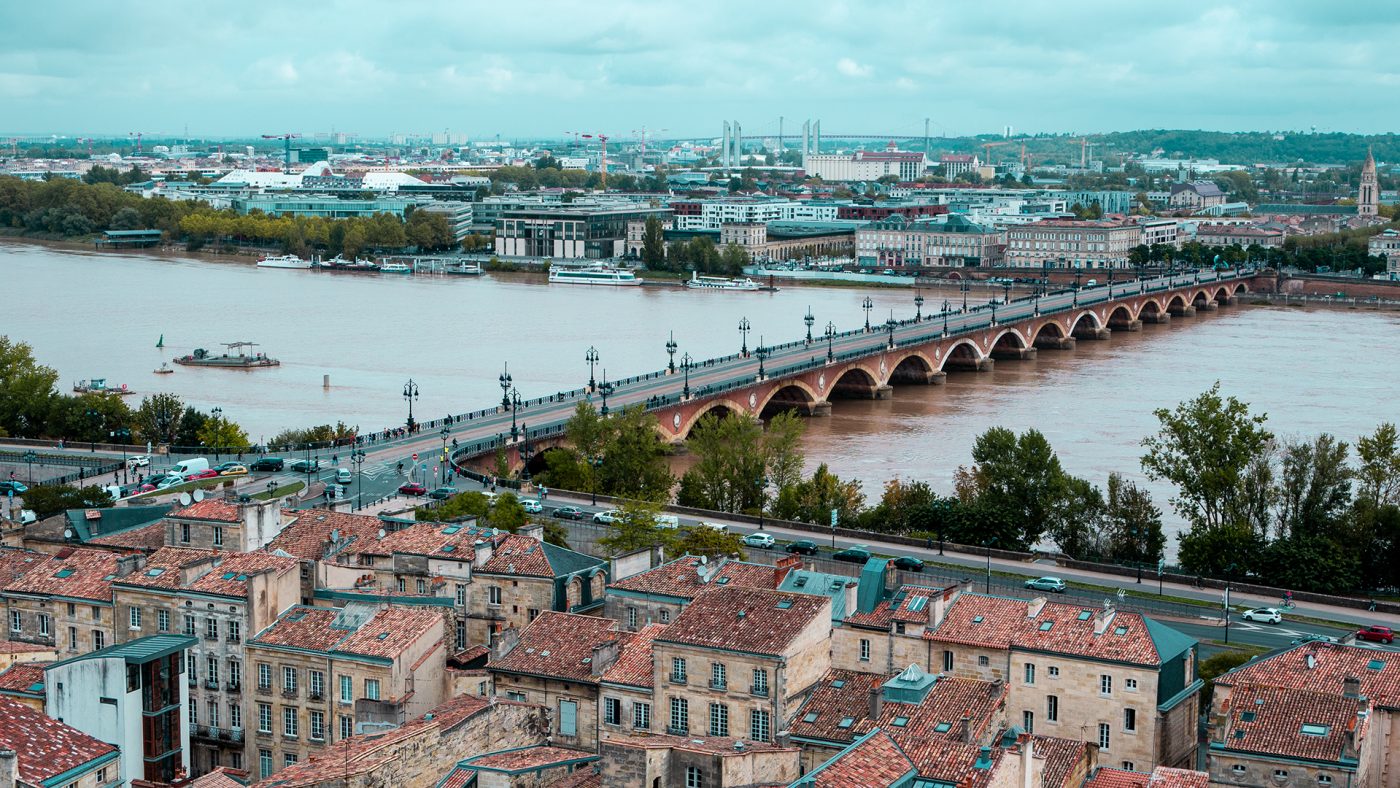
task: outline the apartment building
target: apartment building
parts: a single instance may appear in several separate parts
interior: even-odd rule
[[[866,151],[860,150],[845,154],[809,154],[804,157],[802,166],[809,176],[829,181],[875,181],[882,177],[893,176],[900,181],[912,181],[918,178],[927,167],[927,161],[923,152],[899,151],[891,142],[883,151]]]
[[[1203,225],[1198,227],[1194,240],[1206,246],[1237,246],[1247,249],[1251,247],[1272,248],[1282,248],[1285,237],[1283,231],[1245,224],[1232,225]]]
[[[0,698],[0,784],[17,788],[47,788],[52,785],[67,788],[108,788],[121,779],[118,748],[83,732],[30,706],[9,698]]]
[[[166,544],[172,546],[246,552],[260,549],[276,537],[284,525],[280,500],[249,501],[212,497],[172,511],[165,518]]]
[[[604,560],[566,549],[523,534],[499,533],[474,545],[475,555],[473,582],[475,586],[468,595],[468,635],[473,643],[494,644],[498,635],[507,628],[522,629],[545,611],[584,614],[602,613],[607,581],[607,564]]]
[[[1384,258],[1386,262],[1386,271],[1393,278],[1400,274],[1400,230],[1388,229],[1368,239],[1368,254]]]
[[[597,722],[600,738],[605,740],[629,735],[648,734],[654,730],[655,711],[654,686],[655,675],[653,657],[654,640],[665,630],[665,624],[651,623],[644,626],[621,644],[615,661],[604,668],[599,683],[601,697]]]
[[[780,560],[777,566],[744,562],[726,558],[711,561],[697,556],[685,555],[654,568],[625,577],[608,585],[605,603],[605,615],[622,623],[627,630],[635,631],[651,623],[668,624],[694,599],[709,589],[729,586],[775,589],[790,569],[801,565],[801,559],[796,557]]]
[[[0,673],[0,694],[29,706],[40,712],[45,710],[46,699],[44,689],[45,673],[44,669],[55,660],[50,659],[40,661],[15,663]]]
[[[1131,250],[1142,243],[1142,227],[1136,223],[1116,220],[1071,220],[1053,219],[1007,228],[1006,267],[1041,268],[1047,265],[1051,268],[1130,268],[1128,255]]]
[[[138,555],[122,555],[104,550],[85,548],[64,548],[52,555],[37,554],[24,573],[7,583],[0,592],[7,606],[10,640],[47,645],[67,654],[81,653],[101,649],[115,643],[116,618],[113,606],[112,581],[138,570],[144,558]]]
[[[751,588],[721,586],[697,597],[653,640],[654,690],[667,733],[678,736],[704,735],[720,738],[735,736],[762,742],[773,741],[773,735],[830,667],[831,598]]]
[[[340,609],[298,606],[289,609],[245,644],[248,669],[252,671],[244,692],[249,692],[246,759],[260,779],[358,733],[388,729],[426,712],[441,702],[445,683],[444,615],[438,611],[351,603]]]
[[[1006,248],[1008,232],[992,226],[974,223],[960,214],[950,214],[939,220],[911,221],[899,213],[857,229],[855,242],[857,264],[863,267],[906,269],[938,266],[977,267],[1001,266]]]
[[[190,688],[191,774],[205,774],[221,766],[245,768],[246,672],[245,638],[271,625],[280,613],[298,602],[300,590],[297,559],[262,552],[239,553],[166,547],[152,554],[143,569],[112,582],[119,643],[157,634],[179,633],[197,639],[186,653],[185,678]]]
[[[592,782],[554,783],[553,788],[617,786],[699,786],[703,788],[744,788],[787,785],[799,776],[798,749],[789,745],[735,738],[693,736],[681,737],[661,734],[605,740],[597,774]],[[844,788],[853,788],[860,783],[848,783]]]
[[[870,609],[858,609],[847,615],[841,625],[833,631],[831,650],[833,668],[890,674],[909,664],[928,665],[928,646],[922,635],[940,622],[947,607],[960,591],[958,586],[942,589],[910,585],[904,585]]]

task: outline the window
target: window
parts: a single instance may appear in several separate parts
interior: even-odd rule
[[[681,698],[672,698],[670,704],[670,730],[674,733],[681,735],[687,735],[689,731],[688,718],[688,700]]]
[[[270,689],[272,681],[271,676],[271,666],[267,663],[258,663],[257,668],[257,685],[259,689]]]
[[[235,750],[230,753],[230,764],[232,768],[241,770],[243,767],[243,754],[239,751]]]
[[[338,677],[340,701],[342,703],[350,703],[353,699],[352,679],[348,676],[342,675]]]
[[[298,761],[298,756],[294,753],[286,753],[284,756],[284,767],[295,765]]]
[[[727,675],[724,663],[714,662],[712,664],[711,687],[715,689],[725,689],[727,686]]]
[[[667,609],[661,609],[659,612],[660,623],[668,623],[670,618],[670,611]]]
[[[1282,783],[1287,781],[1289,773],[1286,769],[1275,769],[1273,772],[1273,779],[1277,782]]]
[[[320,698],[324,693],[324,673],[320,671],[308,671],[309,679],[309,689],[310,693],[313,698]]]
[[[985,655],[979,655],[977,658],[977,663],[979,667],[988,667],[990,663],[989,661],[989,657]]]
[[[406,579],[400,576],[397,580],[397,588],[398,592],[402,593],[406,593]]]
[[[953,670],[954,660],[954,653],[950,650],[945,650],[943,653],[943,670],[946,672]]]
[[[220,706],[218,702],[214,700],[210,700],[208,703],[208,724],[217,728],[219,724],[220,710]]]
[[[218,640],[218,620],[212,617],[206,618],[206,638],[210,640]]]
[[[320,711],[312,710],[309,717],[310,727],[310,738],[313,740],[322,741],[325,737],[325,724],[324,713]]]
[[[1054,695],[1048,695],[1047,699],[1046,720],[1050,722],[1058,722],[1058,697]]]
[[[1136,731],[1136,711],[1132,708],[1124,708],[1124,730],[1130,732]]]
[[[752,694],[760,696],[768,696],[768,677],[767,670],[763,668],[754,668],[753,674]]]
[[[1135,771],[1135,763],[1131,761],[1122,761],[1122,769],[1129,771]]]
[[[231,620],[227,622],[228,634],[228,638],[229,642],[239,642],[241,638],[241,623],[237,620]]]
[[[1059,668],[1056,666],[1049,666],[1047,670],[1048,674],[1050,678],[1058,678],[1060,674]]]
[[[709,707],[709,735],[713,737],[727,737],[729,734],[729,712],[728,707],[724,704],[711,703]]]
[[[76,627],[70,626],[68,627],[69,643],[69,650],[76,650],[78,646],[78,639]]]
[[[181,524],[181,543],[189,543],[191,540],[191,532],[190,525],[186,523],[187,524]]]
[[[1112,676],[1108,674],[1101,674],[1100,679],[1100,694],[1106,696],[1112,694]]]
[[[1247,772],[1247,767],[1240,764],[1235,764],[1231,767],[1234,778],[1238,779],[1243,778]]]
[[[129,628],[135,630],[139,630],[141,626],[141,608],[135,606],[129,607]]]
[[[455,603],[459,606],[466,606],[466,599],[467,585],[458,582],[455,586]]]
[[[283,671],[282,688],[284,692],[295,693],[297,689],[298,679],[298,671],[296,667],[283,667]]]
[[[298,725],[297,708],[289,706],[284,708],[283,712],[284,736],[288,738],[296,738],[298,734]]]
[[[1034,663],[1028,663],[1030,662],[1024,664],[1025,684],[1032,685],[1035,683],[1035,673],[1036,671]]]
[[[1138,687],[1138,683],[1137,679],[1131,678],[1127,678],[1124,682],[1124,688],[1128,691],[1137,691]]]
[[[229,719],[231,728],[242,730],[242,709],[240,704],[236,701],[229,704]]]
[[[223,528],[220,526],[213,526],[213,544],[216,546],[221,546],[224,544],[223,535]]]
[[[538,617],[540,613],[539,609],[533,608],[528,608],[527,612],[528,616],[528,621],[534,621]]]
[[[686,663],[685,658],[675,657],[672,664],[671,681],[674,683],[686,683],[687,678]]]
[[[105,647],[105,632],[101,630],[93,630],[93,645],[94,649],[101,649]]]
[[[704,788],[703,772],[699,767],[693,766],[687,766],[685,777],[685,788]]]
[[[170,622],[169,617],[169,611],[162,609],[158,611],[158,631],[163,632],[169,631],[169,626]]]
[[[860,661],[870,661],[870,656],[871,648],[869,639],[861,639],[859,642],[859,657]]]
[[[425,594],[427,589],[426,588],[426,581],[420,578],[416,582],[416,592],[419,594]]]
[[[637,625],[637,609],[630,605],[627,609],[627,618],[628,628],[635,630]]]
[[[769,741],[771,733],[771,720],[769,711],[759,709],[753,709],[750,715],[750,728],[749,739],[756,741],[765,742]]]
[[[1330,786],[1333,784],[1333,780],[1331,776],[1324,774],[1320,774],[1317,778],[1318,786]]]
[[[270,704],[262,703],[258,703],[258,731],[262,733],[271,733],[271,723],[272,713]]]
[[[488,586],[488,603],[491,605],[502,605],[502,596],[501,587],[492,585],[494,586]]]
[[[353,720],[350,716],[342,715],[339,718],[339,738],[344,739],[353,736]]]
[[[208,681],[218,684],[219,676],[219,658],[216,656],[209,656],[206,661],[207,669],[206,677]]]
[[[195,621],[193,616],[188,614],[184,616],[184,634],[188,636],[193,636],[196,634]]]
[[[1110,746],[1110,725],[1106,723],[1100,723],[1098,726],[1098,743],[1101,750],[1108,750]]]
[[[650,703],[634,702],[633,709],[633,724],[634,728],[644,730],[650,728]]]
[[[1023,730],[1028,734],[1034,734],[1034,714],[1029,710],[1025,710],[1023,713]]]
[[[96,771],[96,778],[99,785],[104,785],[107,781],[107,770],[105,767]]]
[[[604,708],[603,721],[605,724],[616,725],[620,724],[621,710],[621,702],[619,698],[608,697],[604,699]]]
[[[230,659],[228,667],[229,681],[230,688],[235,688],[241,686],[241,665],[236,659]]]
[[[50,615],[41,613],[37,617],[39,628],[39,635],[42,637],[46,637],[50,635]]]
[[[272,775],[272,754],[270,750],[266,749],[259,749],[259,767],[261,775],[264,779]]]
[[[458,619],[455,623],[455,631],[454,635],[455,641],[455,648],[460,651],[466,648],[467,643],[466,626],[464,620]]]
[[[365,697],[370,700],[380,700],[380,683],[378,679],[365,679]]]

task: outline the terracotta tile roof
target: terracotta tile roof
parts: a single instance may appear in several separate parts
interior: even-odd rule
[[[607,683],[649,688],[654,685],[653,650],[654,639],[667,628],[664,624],[652,623],[637,631],[630,640],[623,645],[616,661],[604,671],[601,680]]]
[[[1349,733],[1359,742],[1367,733],[1366,716],[1358,716],[1358,701],[1335,694],[1324,694],[1295,689],[1235,684],[1227,701],[1221,702],[1222,711],[1229,713],[1222,746],[1228,750],[1283,757],[1335,762],[1339,760]]]
[[[475,780],[477,773],[473,770],[456,766],[450,774],[436,785],[435,788],[465,788],[469,783]]]
[[[816,618],[829,622],[831,601],[825,597],[734,586],[712,588],[691,602],[658,637],[656,641],[777,656],[783,654],[795,637]]]
[[[166,539],[166,524],[159,521],[143,527],[118,533],[102,536],[89,540],[88,544],[99,546],[126,548],[148,552],[154,551],[164,546]]]
[[[457,523],[434,523],[424,522],[388,534],[382,539],[369,540],[351,550],[356,553],[383,555],[398,553],[470,561],[474,555],[473,545],[477,540],[489,539],[490,530]]]
[[[575,749],[543,745],[539,745],[486,754],[466,759],[462,764],[471,768],[507,772],[514,772],[536,770],[564,764],[582,759],[597,759],[598,754]]]
[[[14,655],[26,653],[54,651],[54,646],[18,641],[8,640],[0,640],[0,654],[9,654]]]
[[[777,586],[776,567],[728,560],[719,561],[719,569],[702,580],[699,570],[702,565],[699,557],[686,555],[650,570],[639,573],[610,584],[609,588],[640,593],[665,595],[687,600],[693,599],[708,588],[728,585],[771,589]],[[715,566],[707,562],[704,567]]]
[[[914,765],[890,736],[881,731],[875,731],[860,742],[842,752],[831,761],[799,782],[802,787],[823,788],[880,788],[893,785],[902,778],[915,771]]]
[[[25,783],[36,786],[71,769],[78,768],[117,751],[116,747],[96,739],[13,699],[0,697],[0,747],[16,752],[19,777]]]
[[[897,622],[929,624],[929,608],[932,599],[944,593],[944,589],[935,589],[921,586],[903,585],[890,598],[880,602],[874,610],[868,613],[856,612],[849,612],[843,621],[849,625],[888,630],[891,623]]]
[[[333,531],[341,544],[350,539],[349,551],[353,553],[357,544],[377,539],[378,531],[384,526],[378,517],[319,509],[313,509],[294,512],[283,512],[284,516],[294,517],[264,549],[270,552],[280,550],[295,557],[307,560],[320,560],[325,559]]]
[[[1394,655],[1356,646],[1313,642],[1257,659],[1220,676],[1216,682],[1224,685],[1251,684],[1306,690],[1322,694],[1342,694],[1344,679],[1355,676],[1360,682],[1360,692],[1378,706],[1392,709],[1400,708],[1400,658]]]
[[[1171,768],[1158,765],[1153,771],[1148,783],[1148,788],[1206,788],[1209,784],[1209,773],[1191,770]]]
[[[794,737],[839,742],[851,742],[856,738],[855,723],[866,718],[869,712],[869,692],[888,679],[888,675],[831,668],[822,678],[800,708],[790,726],[790,732]],[[843,728],[839,725],[845,719],[852,721]]]
[[[7,584],[3,590],[8,593],[37,594],[108,602],[112,601],[111,582],[115,575],[119,556],[111,551],[88,549],[66,549],[37,562],[24,574]]]
[[[0,674],[0,692],[17,693],[30,695],[45,696],[42,687],[45,682],[45,667],[53,663],[46,661],[37,662],[16,662]]]
[[[1090,778],[1083,783],[1083,788],[1146,788],[1151,775],[1145,773],[1105,767],[1099,767]]]
[[[1087,745],[1085,741],[1036,735],[1032,737],[1033,753],[1044,760],[1042,775],[1042,788],[1071,788],[1067,781],[1074,774],[1081,763],[1087,763]]]
[[[243,770],[236,770],[221,766],[209,772],[194,779],[186,784],[186,788],[244,788],[248,785],[247,772]]]
[[[0,548],[0,588],[8,585],[26,573],[34,566],[47,558],[46,554],[26,550],[11,548]]]
[[[289,609],[250,642],[255,645],[290,646],[308,650],[375,657],[393,658],[429,632],[434,623],[442,621],[441,614],[433,611],[391,606],[359,620],[367,612],[361,607],[340,609],[300,606]]]
[[[555,577],[555,572],[538,540],[518,534],[503,534],[498,536],[491,556],[478,571],[479,574],[497,574],[542,577]]]
[[[985,775],[989,775],[992,769],[975,769],[980,753],[979,746],[940,738],[925,739],[899,734],[891,735],[904,754],[914,765],[920,777],[944,781],[963,787],[963,779],[969,779],[968,785],[980,785],[985,783]],[[992,748],[993,763],[1000,758],[1004,751],[999,748]],[[979,776],[973,772],[981,772],[981,779],[975,779]]]
[[[582,767],[574,772],[548,784],[547,788],[602,788],[602,775],[596,768]]]
[[[796,751],[796,747],[779,745],[771,742],[760,742],[739,738],[725,737],[675,736],[667,734],[649,734],[612,739],[609,743],[614,745],[644,749],[675,749],[721,756],[740,756],[753,752],[771,752]],[[743,749],[735,749],[735,742],[743,742]]]
[[[1162,660],[1146,623],[1140,614],[1116,611],[1100,634],[1095,634],[1103,609],[1046,601],[1035,611],[1034,606],[1040,600],[1025,601],[963,592],[949,607],[940,625],[924,634],[925,639],[1001,649],[1016,648],[1152,666],[1160,665]]]
[[[583,683],[596,683],[599,677],[594,674],[594,648],[621,641],[625,644],[634,634],[619,631],[617,621],[575,614],[545,611],[521,631],[518,643],[509,653],[488,665],[490,672],[521,673]]]
[[[246,597],[248,577],[264,572],[280,573],[294,570],[299,566],[296,559],[260,552],[235,552],[169,547],[164,547],[150,555],[144,568],[115,581],[116,585],[157,589],[194,591],[232,597]],[[185,583],[181,577],[191,573],[192,579]]]
[[[832,668],[822,679],[798,711],[790,727],[793,736],[834,742],[847,743],[877,727],[896,735],[948,738],[960,736],[962,716],[968,716],[971,738],[977,739],[1004,704],[1006,685],[972,679],[938,676],[919,704],[882,700],[878,717],[870,719],[871,691],[894,677]]]
[[[237,505],[218,498],[208,498],[204,500],[170,512],[167,517],[173,519],[204,520],[231,523],[242,523],[242,509]]]

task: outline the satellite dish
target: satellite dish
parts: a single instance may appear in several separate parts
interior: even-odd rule
[[[703,566],[708,562],[706,556],[702,555],[699,559],[698,563]]]
[[[378,531],[378,538],[382,540],[386,535],[386,531],[381,527]]]
[[[182,506],[188,506],[192,503],[192,499],[188,492],[182,492],[179,496],[178,500]]]
[[[72,529],[65,529],[64,534],[64,539],[74,539],[74,533]]]
[[[205,496],[204,490],[200,489],[196,489],[193,493],[193,501],[198,502],[204,500]]]

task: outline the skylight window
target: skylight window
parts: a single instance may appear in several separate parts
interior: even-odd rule
[[[1367,665],[1368,669],[1378,671],[1383,670],[1386,664],[1384,660],[1378,659],[1374,659],[1369,661]]]
[[[790,609],[792,606],[792,600],[784,599],[779,601],[776,605],[777,609]]]
[[[1088,610],[1082,610],[1078,615],[1078,620],[1082,621],[1089,620],[1092,616],[1092,612]]]
[[[1115,634],[1121,636],[1127,634],[1128,630],[1126,627],[1120,627],[1115,627]]]
[[[892,724],[897,727],[905,727],[910,719],[906,716],[898,716],[893,719]]]
[[[839,689],[845,686],[845,680],[834,680],[831,685],[834,688]]]
[[[945,722],[941,722],[936,725],[934,730],[938,733],[943,733],[948,732],[951,728],[951,723]]]
[[[807,580],[807,576],[800,576],[795,579],[794,584],[794,588],[801,588],[805,587]]]
[[[731,578],[727,577],[721,577],[716,580],[716,585],[726,585],[730,582]]]
[[[912,612],[917,612],[923,610],[927,603],[928,598],[923,596],[917,596],[910,600],[907,609]]]
[[[819,716],[817,712],[809,712],[803,717],[803,721],[807,723],[811,723],[816,721]]]
[[[1327,736],[1330,731],[1330,726],[1323,724],[1312,724],[1306,723],[1301,725],[1301,732],[1303,735],[1316,736]]]
[[[65,567],[57,572],[53,577],[60,578],[66,578],[74,574],[74,569]]]
[[[972,619],[972,623],[981,623],[985,620],[984,616],[978,615]]]
[[[854,722],[854,718],[849,716],[841,718],[843,719],[838,723],[838,727],[843,729],[850,728]]]
[[[165,570],[162,568],[154,568],[146,570],[146,575],[153,577],[161,575]]]
[[[1241,718],[1243,722],[1251,722],[1255,721],[1256,717],[1256,713],[1252,711],[1246,711],[1242,713]]]
[[[1054,621],[1046,621],[1041,623],[1039,627],[1040,631],[1049,631],[1053,627]]]

